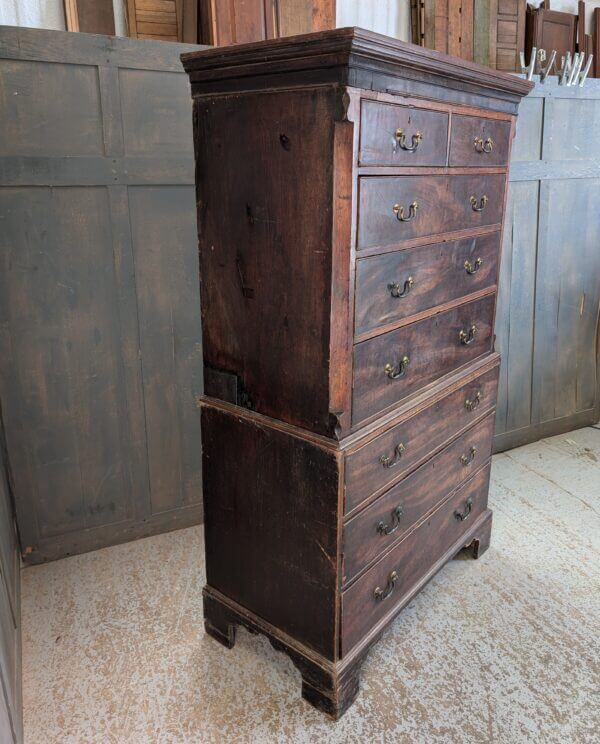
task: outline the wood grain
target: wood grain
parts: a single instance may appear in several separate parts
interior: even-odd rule
[[[411,532],[370,570],[362,576],[342,594],[342,656],[348,654],[351,650],[386,613],[391,611],[396,603],[401,603],[404,597],[419,580],[425,570],[466,532],[469,522],[464,523],[455,517],[455,512],[464,512],[467,500],[471,498],[473,506],[468,519],[474,521],[486,511],[490,469],[488,465],[482,469],[438,507],[430,516]],[[389,576],[392,571],[396,572],[398,578],[390,596],[378,602],[374,595],[375,590],[389,588]]]
[[[480,117],[464,116],[453,114],[451,121],[451,127],[449,157],[449,166],[482,166],[507,165],[510,148],[510,137],[511,127],[510,123]],[[475,139],[481,140],[486,148],[490,146],[484,144],[491,139],[491,152],[484,151],[481,146],[475,147]]]
[[[449,116],[443,112],[369,101],[363,101],[361,109],[361,138],[359,159],[360,165],[429,166],[443,166],[447,164],[447,134],[449,123]],[[413,137],[418,132],[423,136],[413,151],[406,150],[397,143],[396,132],[400,128],[405,137],[404,146],[414,147]]]
[[[398,245],[415,238],[430,236],[461,229],[476,228],[501,223],[505,184],[505,177],[501,175],[474,175],[378,177],[364,177],[360,179],[359,190],[360,205],[357,244],[358,250],[377,246]],[[405,217],[411,217],[410,206],[413,202],[419,206],[410,221],[400,221],[394,211],[395,204],[403,208]],[[488,199],[483,211],[475,211],[470,202],[472,196],[479,201],[484,195]]]
[[[355,516],[344,525],[343,542],[344,548],[343,581],[349,582],[377,557],[401,539],[415,524],[438,505],[448,492],[459,486],[473,474],[491,455],[494,418],[492,414],[470,429],[408,476],[398,483],[368,507]],[[398,519],[394,512],[399,508],[403,511]]]
[[[259,94],[255,97],[222,98],[208,103],[196,102],[200,260],[205,367],[236,375],[252,409],[323,434],[333,435],[329,398],[330,310],[332,287],[333,156],[323,157],[333,138],[333,120],[337,99],[334,90]],[[220,393],[206,377],[206,393],[218,397]],[[234,135],[241,126],[247,133],[243,139]],[[232,192],[228,184],[235,182],[241,186]],[[285,188],[292,181],[295,190]]]
[[[471,302],[356,345],[354,357],[353,411],[352,416],[354,425],[398,402],[416,390],[434,381],[492,349],[494,294],[479,300]],[[410,360],[404,375],[392,380],[385,372],[386,365],[390,363],[395,371],[405,355]],[[459,339],[459,332],[469,330],[474,324],[477,330],[470,345],[463,345]]]
[[[354,514],[358,507],[380,494],[445,445],[455,436],[478,421],[480,417],[492,411],[495,405],[498,377],[498,367],[494,366],[491,370],[484,372],[470,381],[464,383],[452,392],[430,402],[416,412],[411,412],[382,434],[346,456],[345,471],[345,498],[344,511],[345,515]],[[404,447],[404,452],[394,468],[382,467],[381,456],[392,458],[400,442]],[[478,398],[479,404],[471,406]]]
[[[483,236],[413,248],[356,261],[355,333],[360,340],[364,339],[364,334],[380,327],[409,322],[411,315],[496,285],[499,253],[499,233],[491,233]],[[409,290],[405,296],[399,297],[394,295],[403,292]],[[465,267],[466,261],[469,265],[470,274]]]

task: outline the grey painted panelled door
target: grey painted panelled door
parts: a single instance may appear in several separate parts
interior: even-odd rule
[[[598,421],[600,417],[599,379],[600,355],[600,80],[588,79],[584,88],[559,86],[555,77],[537,85],[520,106],[510,171],[510,183],[504,236],[496,328],[497,348],[502,355],[495,443],[496,452]]]
[[[2,27],[0,39],[0,386],[23,557],[26,562],[40,562],[201,521],[201,486],[200,427],[196,399],[201,392],[202,376],[194,186],[191,96],[178,56],[194,46],[91,35]]]
[[[2,413],[0,407],[0,743],[5,744],[22,742],[21,664],[19,553],[9,491],[8,474],[6,465],[4,432],[2,426]]]

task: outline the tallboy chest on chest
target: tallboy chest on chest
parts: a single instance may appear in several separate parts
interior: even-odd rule
[[[266,634],[302,670],[304,698],[337,718],[356,697],[361,661],[387,624],[441,566],[466,545],[478,556],[488,547],[491,524],[487,495],[499,359],[493,350],[493,326],[510,146],[518,102],[531,86],[525,81],[354,28],[183,55],[191,79],[194,110],[205,388],[202,416],[207,568],[204,617],[208,633],[232,646],[237,624]]]

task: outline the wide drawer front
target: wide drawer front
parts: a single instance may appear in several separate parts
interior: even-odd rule
[[[447,161],[448,122],[449,118],[447,113],[408,106],[370,101],[363,101],[361,111],[360,140],[360,165],[435,166],[445,166]]]
[[[349,582],[365,567],[380,554],[400,539],[426,514],[437,506],[444,496],[464,482],[490,458],[494,425],[494,415],[490,414],[476,426],[468,430],[452,443],[388,491],[367,508],[351,519],[344,527],[344,582]]]
[[[359,335],[477,291],[495,285],[497,278],[500,232],[456,241],[422,246],[359,260],[356,265],[355,334]]]
[[[358,643],[373,626],[395,607],[461,537],[486,509],[490,468],[489,464],[456,491],[400,543],[342,594],[342,656]]]
[[[495,298],[492,294],[358,344],[354,348],[354,376],[352,422],[356,424],[400,401],[408,395],[492,349],[493,319]]]
[[[452,437],[470,425],[482,414],[493,409],[496,403],[499,366],[494,367],[429,405],[346,457],[345,468],[345,500],[344,513],[348,514],[374,493],[382,490],[401,478],[409,469],[413,468],[446,443]]]
[[[407,240],[501,223],[504,200],[505,176],[501,174],[468,174],[470,175],[374,177],[361,177],[359,188],[358,249],[399,244]]]
[[[459,115],[453,115],[451,129],[449,162],[450,166],[502,166],[508,164],[509,154],[511,125],[510,121],[505,121],[479,117]]]

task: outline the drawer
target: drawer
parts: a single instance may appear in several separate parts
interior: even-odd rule
[[[400,244],[404,241],[453,231],[471,229],[501,223],[504,203],[505,175],[501,174],[473,174],[469,175],[421,176],[366,176],[361,178],[359,184],[359,208],[357,248],[362,249]]]
[[[459,115],[453,115],[451,125],[449,166],[502,166],[508,164],[510,144],[511,123],[507,121],[478,117]]]
[[[477,291],[495,285],[497,280],[500,239],[500,232],[456,241],[417,247],[357,261],[356,269],[355,318],[355,334],[359,335]]]
[[[474,379],[426,406],[405,420],[391,428],[359,449],[347,455],[345,463],[345,502],[344,513],[348,514],[371,495],[388,487],[442,446],[452,437],[471,425],[476,418],[495,407],[497,393],[499,366],[495,366]]]
[[[471,526],[486,510],[490,468],[488,464],[439,506],[422,524],[406,536],[400,543],[342,594],[342,657],[360,641],[374,625],[391,611],[416,589],[420,581]],[[456,514],[467,515],[463,521]],[[390,578],[395,571],[395,580]]]
[[[476,426],[466,431],[453,442],[380,497],[375,502],[348,521],[344,528],[344,582],[350,581],[370,562],[404,536],[418,521],[439,504],[448,493],[461,485],[490,458],[494,425],[494,414],[490,414]]]
[[[354,366],[352,404],[352,423],[356,424],[380,412],[421,388],[492,349],[495,294],[480,299],[470,302],[360,343],[354,346]]]
[[[360,165],[445,166],[447,162],[448,124],[449,118],[447,113],[408,106],[363,100],[361,107],[360,140]]]

